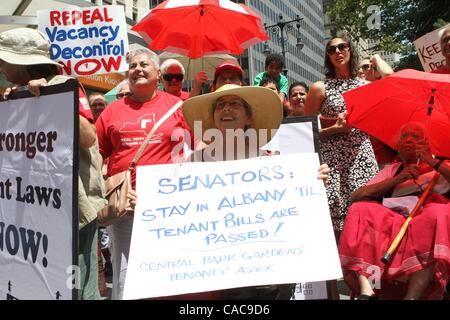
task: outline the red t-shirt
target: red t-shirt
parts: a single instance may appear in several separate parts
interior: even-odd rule
[[[182,90],[180,94],[179,98],[183,101],[187,100],[189,97],[190,93]]]
[[[189,92],[181,90],[180,93],[179,97],[178,95],[177,97],[181,99],[183,101],[187,100],[189,98],[190,94]],[[165,90],[164,92],[166,92]]]
[[[441,67],[441,68],[434,70],[431,71],[431,73],[442,74],[450,74],[450,70],[444,67]]]
[[[95,123],[97,131],[100,152],[104,159],[108,158],[108,177],[127,169],[131,161],[153,126],[171,107],[177,103],[180,99],[164,92],[158,91],[155,97],[146,103],[138,103],[127,97],[115,101],[107,106]],[[137,164],[142,165],[173,163],[179,161],[183,161],[183,150],[184,140],[192,149],[194,141],[193,133],[185,121],[180,108],[163,123],[156,131]],[[132,176],[132,182],[135,186],[135,171]],[[172,135],[178,138],[174,141],[170,140]]]
[[[90,106],[85,94],[84,90],[79,86],[79,114],[88,120],[89,122],[94,123],[94,120],[92,112],[90,108]]]

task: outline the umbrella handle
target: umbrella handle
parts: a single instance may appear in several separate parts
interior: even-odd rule
[[[408,217],[403,224],[400,230],[387,251],[382,257],[381,260],[384,264],[388,264],[391,260],[393,252],[395,251],[403,238],[412,219],[419,211],[424,202],[431,190],[437,182],[440,176],[440,172],[436,172],[419,199],[418,200],[415,206]]]

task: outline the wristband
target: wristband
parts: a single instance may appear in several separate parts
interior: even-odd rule
[[[438,171],[443,161],[442,160],[438,160],[438,162],[433,165],[432,168],[437,171]]]

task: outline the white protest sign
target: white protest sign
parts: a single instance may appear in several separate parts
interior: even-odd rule
[[[445,59],[441,52],[440,39],[440,32],[445,29],[448,25],[446,26],[428,33],[414,41],[415,47],[422,65],[424,69],[424,71],[429,72],[437,69],[445,65]]]
[[[262,150],[278,151],[282,154],[285,154],[299,152],[318,152],[315,148],[315,144],[312,117],[295,117],[295,119],[291,118],[284,119],[284,121],[288,120],[304,120],[300,122],[296,122],[282,123],[272,140],[260,149],[264,149]]]
[[[323,300],[328,298],[327,287],[326,281],[318,281],[320,282],[315,282],[297,283],[295,287],[294,298],[293,296],[292,300]]]
[[[135,299],[258,285],[291,283],[335,279],[342,275],[323,182],[317,179],[319,164],[317,154],[307,153],[265,157],[235,161],[142,166],[137,168],[137,202],[123,299]]]
[[[318,152],[317,147],[319,142],[318,139],[318,126],[319,122],[317,116],[302,116],[298,117],[292,117],[283,119],[283,122],[278,130],[276,134],[270,142],[262,148],[263,150],[278,151],[282,154],[300,153],[309,152]],[[328,299],[327,285],[325,281],[319,281],[317,282],[311,282],[297,283],[295,289],[293,300],[301,300]]]
[[[123,6],[95,6],[82,8],[71,5],[67,10],[41,10],[37,11],[38,25],[38,30],[47,35],[51,42],[50,53],[50,58],[62,64],[64,73],[73,76],[83,76],[97,74],[121,72],[129,70],[125,58],[128,49],[128,41],[125,15]]]
[[[0,102],[0,267],[0,299],[73,299],[73,276],[78,278],[79,274],[73,260],[76,255],[76,233],[78,229],[77,212],[73,210],[73,197],[78,196],[74,189],[74,113],[79,111],[74,107],[74,91],[51,95]]]

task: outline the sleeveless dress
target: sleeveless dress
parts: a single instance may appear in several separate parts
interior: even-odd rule
[[[332,135],[321,142],[321,151],[323,162],[327,163],[331,170],[326,188],[331,217],[335,231],[341,231],[343,227],[344,222],[350,203],[350,196],[353,191],[366,184],[378,171],[378,167],[372,146],[368,135],[353,127],[350,133],[340,133]],[[359,79],[325,79],[325,98],[320,108],[321,115],[325,117],[335,117],[346,110],[345,102],[341,94],[347,91],[358,87],[364,85],[363,81]]]

